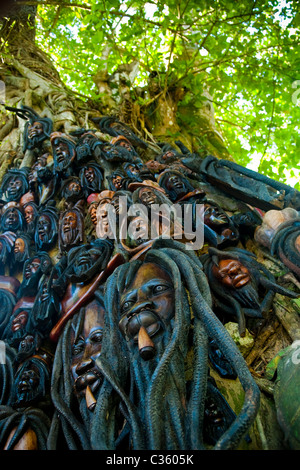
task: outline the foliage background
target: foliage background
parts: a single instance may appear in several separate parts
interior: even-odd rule
[[[223,137],[228,151],[234,161],[300,189],[298,159],[300,144],[300,54],[299,43],[300,13],[298,0],[244,0],[240,2],[232,0],[148,0],[99,0],[71,0],[63,1],[25,2],[29,4],[38,4],[36,39],[40,47],[51,56],[64,82],[81,98],[89,97],[97,101],[103,99],[95,84],[94,78],[97,73],[111,75],[120,64],[137,62],[138,70],[131,84],[132,94],[137,89],[146,91],[133,96],[141,106],[147,106],[151,98],[147,92],[148,77],[153,70],[159,72],[160,85],[166,94],[174,86],[183,86],[184,94],[178,103],[177,118],[179,125],[187,125],[197,133],[197,123],[194,112],[186,112],[187,107],[194,110],[203,106],[203,91],[208,90],[213,104],[217,128]]]

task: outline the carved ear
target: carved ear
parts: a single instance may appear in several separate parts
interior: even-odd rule
[[[218,266],[219,262],[219,260],[217,256],[215,255],[213,255],[212,258],[212,263],[216,266]]]

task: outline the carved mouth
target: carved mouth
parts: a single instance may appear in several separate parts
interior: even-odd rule
[[[14,333],[15,332],[19,330],[20,328],[21,330],[22,325],[19,323],[14,324],[11,328],[11,329]]]
[[[8,194],[11,195],[15,195],[18,191],[18,189],[14,188],[9,188],[8,190]]]
[[[65,157],[63,153],[59,153],[55,154],[57,155],[57,162],[60,163],[63,161],[64,161]]]
[[[77,377],[75,381],[74,385],[76,392],[80,395],[84,395],[86,389],[88,385],[93,393],[98,389],[102,382],[103,378],[99,371],[94,369],[88,371],[84,374]]]
[[[38,135],[39,133],[38,131],[34,130],[30,131],[28,133],[29,138],[31,139]]]
[[[90,262],[90,261],[89,257],[85,256],[82,256],[78,262],[78,266],[82,266],[85,265],[89,266]]]
[[[21,381],[18,385],[18,391],[21,392],[26,392],[31,390],[32,388],[30,384],[26,381]]]
[[[233,286],[236,288],[242,287],[250,281],[249,276],[249,275],[245,273],[246,274],[240,274],[235,277],[232,282]]]

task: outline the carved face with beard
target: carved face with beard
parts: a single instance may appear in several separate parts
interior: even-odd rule
[[[33,202],[29,202],[25,204],[24,203],[23,209],[26,225],[26,231],[31,234],[35,233],[34,232],[35,226],[35,221],[38,211],[37,205]]]
[[[204,231],[205,237],[207,241],[211,243],[220,247],[224,247],[227,245],[234,245],[238,242],[239,238],[239,232],[237,227],[231,219],[223,209],[216,204],[209,202],[204,202],[204,212],[203,217],[205,226]]]
[[[51,135],[51,143],[53,151],[54,171],[61,174],[64,173],[65,176],[66,172],[70,167],[71,168],[76,157],[76,141],[68,135],[56,132]]]
[[[172,202],[175,202],[184,196],[189,192],[194,190],[194,188],[185,177],[182,176],[179,172],[166,170],[166,171],[162,172],[158,178],[158,182],[163,189],[165,190]]]
[[[90,159],[97,157],[101,152],[100,147],[102,143],[94,133],[90,132],[86,132],[79,138],[76,149],[77,159],[79,161]]]
[[[240,262],[234,259],[221,259],[218,265],[213,265],[212,272],[216,280],[218,280],[230,294],[235,299],[236,299],[243,308],[250,309],[257,312],[254,316],[261,317],[261,311],[259,298],[256,286],[247,267]]]
[[[138,154],[133,146],[128,139],[127,139],[123,136],[119,136],[114,138],[110,141],[113,146],[125,148],[128,153],[132,159],[134,159],[138,157]]]
[[[24,263],[23,272],[23,280],[21,284],[19,292],[19,296],[24,294],[29,295],[35,296],[38,289],[38,285],[42,275],[46,273],[50,268],[52,264],[51,260],[48,254],[44,252],[40,252],[30,258]]]
[[[84,188],[85,196],[87,197],[93,193],[99,193],[101,190],[103,182],[103,176],[101,167],[94,161],[87,162],[80,170],[79,176],[82,188]]]
[[[27,107],[27,110],[30,111],[31,116],[25,125],[24,134],[24,144],[23,151],[26,151],[28,149],[32,149],[41,147],[42,142],[48,138],[49,138],[52,131],[53,124],[51,119],[46,117],[40,118],[36,113],[32,112],[32,110]]]
[[[25,360],[18,370],[14,382],[12,393],[12,399],[14,406],[26,406],[34,404],[45,398],[49,386],[50,378],[49,368],[45,360],[41,357],[35,357]]]
[[[103,303],[99,296],[98,296],[80,311],[78,324],[73,326],[73,330],[71,336],[72,354],[71,371],[74,382],[74,390],[76,395],[79,400],[86,398],[87,402],[87,407],[92,411],[94,404],[89,401],[89,395],[87,395],[87,386],[92,395],[96,394],[102,382],[102,376],[96,364],[96,360],[101,354],[105,311]]]
[[[57,317],[60,310],[60,305],[58,297],[56,293],[52,288],[52,280],[50,275],[50,277],[46,275],[41,278],[39,283],[38,290],[32,310],[29,323],[28,328],[30,332],[38,332],[42,337],[48,334],[56,321],[57,321]]]
[[[145,263],[139,268],[133,281],[129,287],[123,294],[121,300],[121,318],[119,323],[119,327],[123,335],[133,348],[139,348],[140,356],[147,361],[155,355],[155,348],[160,339],[155,340],[155,346],[152,339],[162,335],[164,331],[168,329],[175,310],[174,299],[174,287],[170,277],[165,270],[156,264],[152,263]]]
[[[112,247],[111,243],[107,240],[95,240],[94,242],[76,248],[72,248],[69,252],[68,259],[68,263],[69,269],[67,269],[66,277],[71,282],[76,283],[87,282],[91,280],[95,275],[100,273],[105,268],[110,256]]]
[[[76,202],[83,198],[84,196],[82,187],[80,181],[80,179],[76,177],[70,177],[64,184],[62,190],[62,195],[66,200],[68,202]]]
[[[77,210],[73,208],[73,209],[64,213],[62,217],[60,222],[59,235],[59,245],[61,250],[65,250],[77,245],[83,241],[83,225],[82,218],[80,214]]]
[[[57,213],[55,209],[50,207],[41,210],[36,217],[36,222],[35,227],[34,238],[37,249],[41,250],[50,248],[55,242],[57,237],[58,223],[58,217]]]
[[[25,225],[24,218],[19,206],[17,204],[13,205],[15,203],[11,202],[4,206],[3,210],[3,214],[1,220],[1,228],[4,232],[5,231],[15,232],[23,230]]]
[[[14,168],[7,171],[4,176],[2,182],[0,190],[1,196],[5,201],[10,202],[12,201],[19,202],[22,196],[29,191],[28,175],[30,168],[26,167],[23,167],[19,169]]]

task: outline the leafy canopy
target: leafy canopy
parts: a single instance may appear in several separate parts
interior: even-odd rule
[[[243,0],[239,2],[232,0],[125,0],[80,0],[58,1],[38,1],[37,40],[41,48],[50,54],[65,83],[76,92],[97,99],[97,90],[92,78],[99,71],[114,72],[119,65],[139,61],[139,71],[133,86],[145,87],[150,72],[154,70],[162,73],[165,88],[178,85],[185,87],[186,93],[183,99],[185,105],[192,101],[194,106],[201,106],[203,89],[208,88],[213,101],[218,128],[225,139],[229,152],[237,162],[300,189],[299,180],[298,156],[300,144],[300,52],[299,43],[300,13],[297,0]],[[186,115],[181,117],[179,105],[178,119],[189,119]]]

